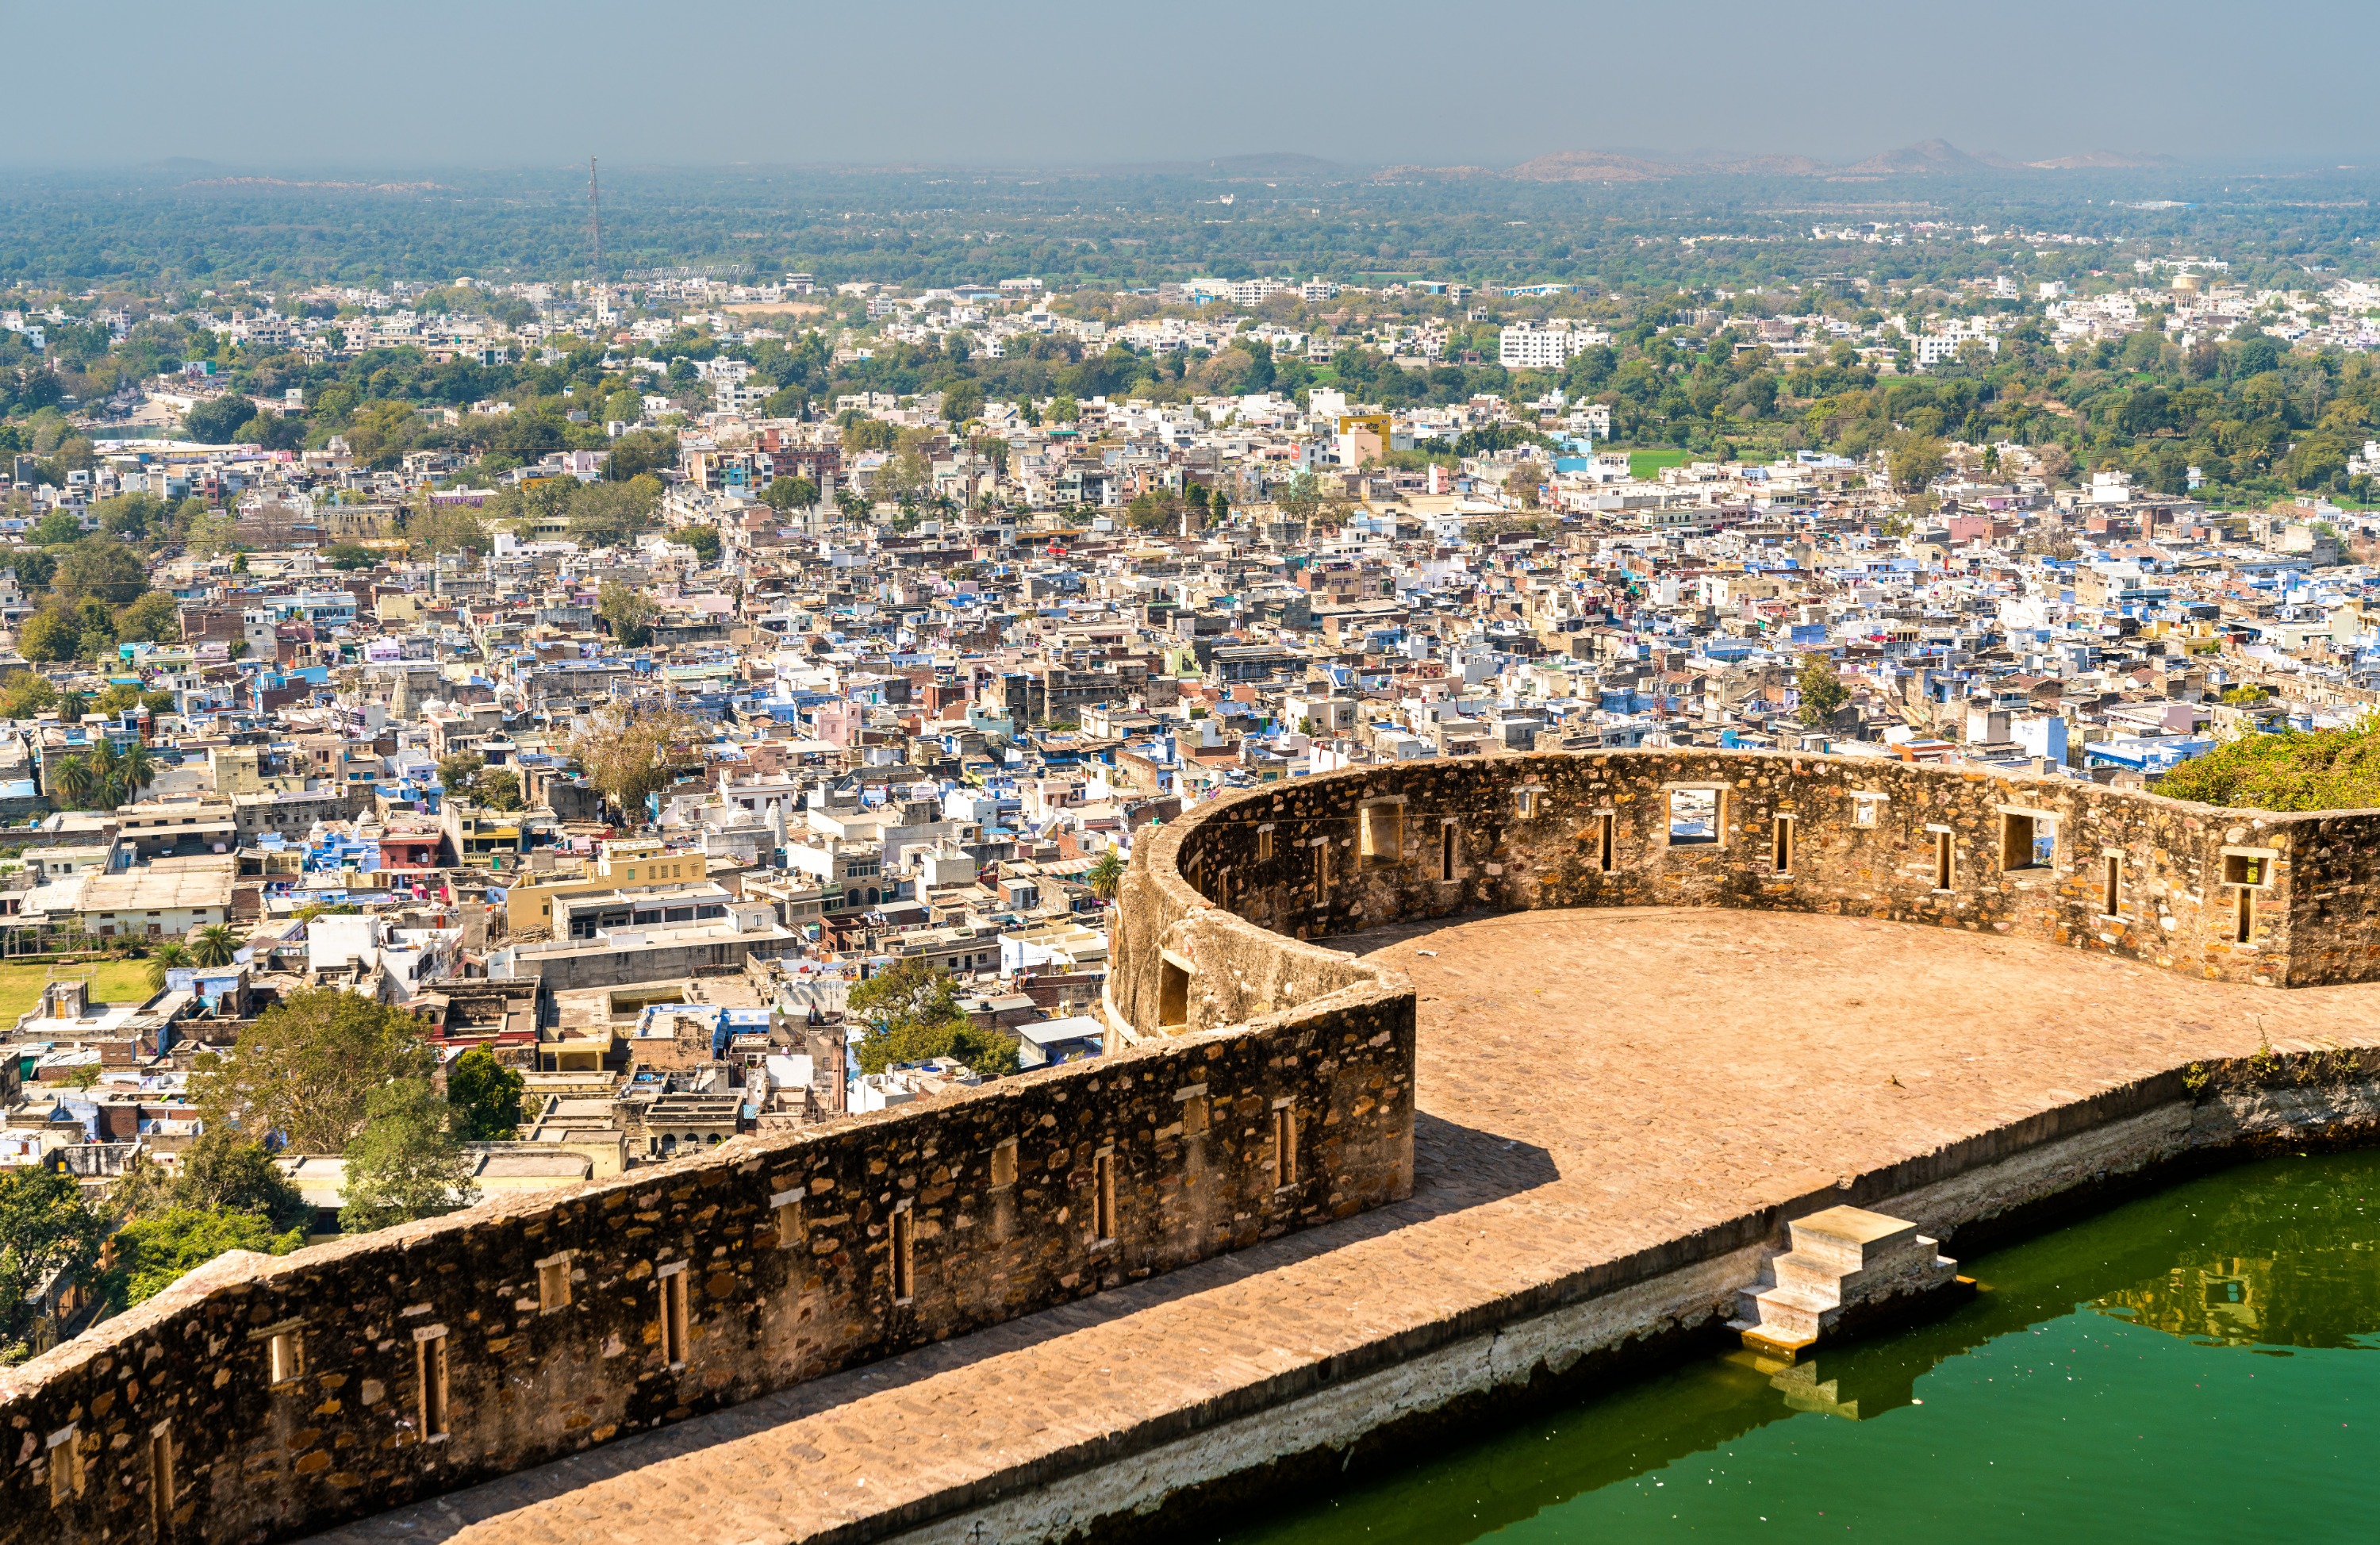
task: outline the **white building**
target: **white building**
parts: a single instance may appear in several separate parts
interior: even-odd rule
[[[1609,334],[1599,330],[1573,327],[1560,321],[1543,324],[1524,322],[1506,326],[1500,330],[1499,358],[1504,369],[1560,370],[1574,355],[1589,346],[1609,343]]]

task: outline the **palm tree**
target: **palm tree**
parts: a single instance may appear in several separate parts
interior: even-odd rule
[[[193,936],[190,945],[190,957],[195,964],[208,967],[218,967],[231,964],[237,948],[237,941],[228,925],[219,923],[203,927]]]
[[[185,967],[192,964],[190,952],[180,941],[169,941],[151,951],[146,971],[152,991],[163,991],[169,971]]]
[[[96,808],[113,809],[122,802],[122,760],[112,743],[103,740],[88,755],[93,779],[91,793]]]
[[[135,742],[123,752],[117,763],[122,785],[123,802],[132,802],[156,778],[159,762],[147,744]]]
[[[63,756],[55,766],[51,778],[54,792],[69,807],[83,808],[88,806],[95,789],[97,779],[90,762],[80,754]]]
[[[1112,901],[1126,869],[1125,862],[1113,848],[1104,851],[1086,873],[1085,879],[1096,896],[1103,902]]]

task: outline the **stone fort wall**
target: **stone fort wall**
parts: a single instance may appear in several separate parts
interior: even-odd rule
[[[16,1369],[0,1370],[0,1542],[285,1539],[1058,1304],[1408,1195],[1413,1179],[1413,995],[1371,969],[1340,969],[1335,990],[1290,1013],[1006,1080],[962,1097],[853,1118],[787,1138],[745,1137],[652,1170],[270,1258],[223,1258],[154,1299]]]
[[[1741,751],[1576,753],[1402,763],[1252,789],[1142,838],[1125,884],[1110,991],[1112,1013],[1144,1035],[1203,1029],[1289,1006],[1330,990],[1355,963],[1245,933],[1243,919],[1295,941],[1472,910],[1616,906],[1771,907],[2020,934],[2218,979],[2287,988],[2380,978],[2380,811],[2287,815],[2205,807],[2062,779],[2006,777],[1889,761]]]

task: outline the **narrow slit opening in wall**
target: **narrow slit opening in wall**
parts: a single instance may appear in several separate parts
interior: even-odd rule
[[[417,1372],[419,1391],[419,1410],[421,1438],[426,1441],[446,1436],[449,1430],[449,1396],[446,1335],[441,1333],[423,1337],[417,1342]]]
[[[1190,974],[1187,968],[1171,960],[1160,959],[1159,1020],[1160,1026],[1181,1026],[1187,1024]]]
[[[1327,906],[1330,881],[1330,846],[1328,838],[1318,838],[1313,843],[1315,906]]]
[[[1616,865],[1616,813],[1604,811],[1597,817],[1598,832],[1598,868],[1601,872],[1609,873],[1614,871]]]
[[[2242,944],[2252,943],[2254,938],[2255,916],[2254,912],[2255,890],[2243,886],[2237,893],[2236,943]]]
[[[1270,861],[1274,856],[1275,829],[1270,823],[1258,826],[1256,835],[1256,858],[1258,862]]]
[[[1442,882],[1452,882],[1456,878],[1457,842],[1457,824],[1451,820],[1440,824],[1439,878]]]
[[[1779,874],[1790,874],[1793,866],[1793,819],[1789,816],[1778,816],[1774,821],[1772,859],[1774,871]]]
[[[267,1340],[267,1362],[269,1383],[276,1386],[291,1382],[302,1377],[304,1369],[302,1335],[295,1331],[273,1333]]]
[[[1297,1183],[1296,1121],[1294,1109],[1284,1105],[1274,1112],[1274,1140],[1277,1186],[1289,1186]]]
[[[48,1445],[50,1498],[53,1505],[61,1505],[80,1495],[84,1487],[83,1463],[78,1427],[71,1426],[53,1435]]]
[[[1948,891],[1953,888],[1954,872],[1953,862],[1952,834],[1947,831],[1934,833],[1934,890]]]
[[[1535,814],[1536,789],[1525,787],[1515,791],[1517,814],[1522,819],[1531,819]]]
[[[1009,1138],[997,1143],[991,1151],[990,1184],[994,1187],[1011,1186],[1016,1183],[1018,1175],[1018,1139]]]
[[[169,1427],[161,1425],[152,1432],[150,1440],[151,1518],[153,1539],[159,1541],[170,1540],[173,1532],[172,1518],[174,1508],[175,1484],[172,1441]]]
[[[660,1291],[661,1340],[663,1361],[671,1369],[680,1368],[686,1362],[687,1318],[686,1297],[687,1286],[686,1271],[682,1269],[661,1278]]]
[[[2110,855],[2105,857],[2103,915],[2112,917],[2120,916],[2122,898],[2122,861],[2118,856]]]
[[[1366,864],[1384,865],[1396,863],[1402,859],[1403,807],[1401,803],[1384,802],[1363,806],[1360,809],[1360,857]]]
[[[1116,1236],[1116,1197],[1113,1152],[1108,1151],[1095,1155],[1093,1164],[1093,1234],[1096,1240],[1111,1240]]]
[[[566,1254],[540,1261],[537,1267],[539,1274],[539,1300],[540,1312],[551,1312],[568,1306],[571,1300],[570,1259]]]
[[[892,1214],[892,1293],[896,1304],[905,1304],[915,1297],[914,1212],[905,1207]]]

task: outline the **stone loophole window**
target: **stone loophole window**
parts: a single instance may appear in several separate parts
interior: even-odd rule
[[[1853,800],[1852,823],[1857,828],[1874,828],[1878,825],[1880,809],[1885,802],[1880,797],[1855,796]]]
[[[908,1203],[898,1204],[892,1217],[892,1296],[896,1305],[905,1305],[915,1299],[916,1286],[914,1213]]]
[[[1402,855],[1403,806],[1401,800],[1390,799],[1367,803],[1359,808],[1359,858],[1366,865],[1391,865],[1401,861]]]
[[[1170,957],[1160,957],[1158,1016],[1160,1028],[1185,1027],[1189,1018],[1189,991],[1191,973],[1186,964]]]
[[[169,1423],[159,1423],[152,1429],[149,1446],[151,1478],[150,1508],[152,1538],[159,1541],[170,1540],[173,1531],[173,1518],[176,1491],[173,1446]]]
[[[1274,857],[1275,829],[1273,823],[1269,822],[1258,825],[1256,834],[1256,859],[1259,862],[1269,861]]]
[[[991,1151],[990,1162],[990,1185],[996,1188],[1014,1186],[1018,1176],[1018,1139],[1009,1138],[997,1143]]]
[[[1597,867],[1599,872],[1609,873],[1616,870],[1616,813],[1605,810],[1597,815]]]
[[[1717,844],[1720,838],[1721,791],[1710,788],[1682,788],[1670,791],[1669,842],[1671,846]]]
[[[1938,830],[1932,833],[1934,844],[1934,889],[1937,891],[1950,891],[1953,887],[1955,874],[1952,833],[1946,830]]]
[[[1774,872],[1780,875],[1789,875],[1792,870],[1794,858],[1794,818],[1789,815],[1779,815],[1775,818],[1773,825],[1772,854],[1772,865]]]
[[[2004,871],[2054,868],[2056,845],[2056,818],[2024,811],[2006,810],[2001,813],[2001,867]]]
[[[1277,1187],[1291,1187],[1298,1182],[1298,1158],[1296,1145],[1298,1123],[1293,1106],[1283,1104],[1274,1110],[1274,1149]]]
[[[2122,890],[2123,870],[2122,859],[2119,855],[2105,855],[2102,915],[2110,918],[2120,917],[2123,898]]]
[[[1439,876],[1440,882],[1452,883],[1457,878],[1458,838],[1458,823],[1452,817],[1441,821],[1439,835]]]
[[[269,1384],[276,1386],[287,1384],[303,1378],[305,1364],[302,1332],[293,1329],[270,1333],[266,1339],[266,1358]]]
[[[1106,1150],[1093,1155],[1092,1233],[1095,1244],[1111,1243],[1117,1235],[1116,1190],[1113,1150]]]
[[[448,1338],[444,1326],[432,1326],[416,1330],[418,1407],[420,1439],[426,1442],[443,1440],[450,1432]]]
[[[683,1368],[686,1360],[689,1322],[687,1297],[686,1263],[681,1261],[662,1268],[659,1283],[660,1344],[664,1364],[673,1370]]]
[[[537,1262],[540,1313],[551,1313],[571,1304],[571,1256],[567,1251]]]
[[[84,1467],[78,1425],[71,1425],[50,1435],[46,1445],[49,1457],[49,1492],[53,1505],[61,1505],[82,1493],[85,1485]]]
[[[796,1186],[771,1195],[770,1203],[772,1223],[776,1233],[777,1247],[782,1250],[794,1248],[801,1240],[800,1203],[803,1192]]]
[[[2223,857],[2225,884],[2256,887],[2269,883],[2269,867],[2267,858],[2264,855],[2242,853],[2226,853]]]

